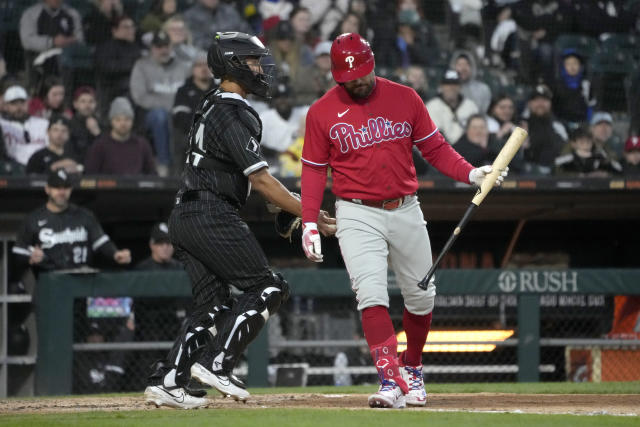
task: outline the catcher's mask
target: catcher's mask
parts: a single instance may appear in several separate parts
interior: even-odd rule
[[[209,49],[207,57],[208,66],[216,78],[229,78],[237,82],[247,91],[263,98],[270,98],[270,91],[275,73],[275,64],[270,56],[269,51],[257,37],[239,32],[217,32]],[[253,70],[247,63],[247,58],[257,58],[260,71]]]

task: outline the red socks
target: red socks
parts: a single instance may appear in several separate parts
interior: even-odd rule
[[[405,307],[403,318],[403,327],[406,333],[407,345],[407,350],[402,355],[400,362],[409,366],[418,366],[422,365],[422,352],[427,338],[431,323],[432,317],[432,313],[425,315],[417,315],[410,313]]]
[[[375,306],[367,308],[362,311],[362,323],[364,334],[370,349],[372,358],[377,369],[380,380],[387,379],[393,379],[405,394],[408,393],[408,387],[406,383],[402,378],[399,371],[399,366],[397,354],[397,340],[387,308],[382,306]]]

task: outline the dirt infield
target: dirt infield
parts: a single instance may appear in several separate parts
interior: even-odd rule
[[[640,395],[625,394],[621,395],[605,395],[583,394],[557,395],[490,393],[470,393],[468,394],[431,394],[426,408],[414,408],[410,410],[443,411],[480,411],[552,414],[581,414],[640,415]],[[138,396],[108,397],[80,397],[0,400],[0,414],[35,413],[49,413],[91,411],[156,410],[154,406],[146,406],[142,394]],[[357,394],[291,394],[253,395],[247,403],[239,403],[210,392],[208,398],[212,401],[208,408],[242,409],[279,408],[302,408],[363,409],[367,408],[367,395]]]

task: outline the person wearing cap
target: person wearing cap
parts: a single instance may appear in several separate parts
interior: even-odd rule
[[[471,100],[462,95],[459,74],[453,68],[445,71],[438,88],[438,95],[428,101],[426,105],[432,119],[445,138],[449,143],[454,144],[461,138],[464,133],[466,122],[470,116],[479,112],[477,105]]]
[[[274,59],[281,76],[288,78],[288,82],[295,105],[308,105],[309,99],[308,92],[312,89],[309,79],[312,65],[314,60],[313,53],[308,45],[302,43],[296,40],[293,28],[291,24],[288,20],[281,20],[277,24],[268,34],[268,46]]]
[[[157,171],[160,176],[167,176],[171,162],[170,141],[170,115],[177,90],[191,73],[191,62],[177,61],[171,52],[169,35],[163,31],[159,31],[154,34],[151,42],[150,55],[137,60],[132,70],[130,82],[130,91],[132,99],[136,106],[143,110],[145,127],[151,134],[157,161]]]
[[[25,169],[27,174],[47,174],[51,171],[62,168],[69,174],[80,173],[83,171],[83,165],[76,162],[72,157],[70,153],[69,143],[70,131],[70,121],[63,116],[54,116],[50,119],[47,132],[48,136],[48,143],[46,147],[34,153],[30,158]]]
[[[582,125],[571,132],[569,142],[571,149],[571,153],[559,156],[555,160],[555,168],[554,175],[561,176],[592,177],[605,177],[622,173],[622,167],[619,162],[609,159],[604,152],[595,148],[592,135],[587,125]]]
[[[624,176],[636,176],[640,175],[640,136],[636,135],[631,135],[625,143],[624,148],[624,158],[622,163],[623,171]]]
[[[198,51],[193,62],[191,75],[177,91],[171,112],[173,129],[173,153],[174,159],[173,166],[174,172],[179,172],[183,167],[186,156],[186,141],[184,137],[188,134],[197,105],[204,95],[215,88],[213,77],[207,63],[207,55],[205,51]]]
[[[562,124],[555,118],[552,112],[552,101],[553,95],[549,87],[543,84],[538,84],[533,89],[529,96],[527,107],[522,115],[522,127],[528,131],[528,138],[523,144],[525,163],[525,172],[531,174],[550,175],[553,171],[555,159],[559,154],[568,138],[566,130]]]
[[[170,270],[183,269],[182,264],[173,258],[174,249],[170,239],[167,222],[160,222],[155,224],[151,230],[149,244],[151,252],[149,257],[139,262],[136,266],[136,270]]]
[[[582,123],[587,122],[588,118],[595,103],[595,99],[591,99],[591,83],[586,77],[586,72],[583,57],[574,49],[565,49],[561,54],[559,66],[559,74],[556,78],[553,90],[554,95],[553,100],[553,110],[558,119],[566,123],[567,127],[572,128],[578,127]]]
[[[36,272],[79,268],[91,265],[96,253],[119,264],[129,264],[131,260],[130,252],[127,248],[119,250],[104,231],[91,211],[68,202],[72,192],[72,177],[63,169],[57,169],[50,172],[44,190],[48,197],[46,204],[26,215],[18,234],[17,240],[12,250],[19,266],[25,268],[30,265],[35,268]]]
[[[28,94],[22,86],[14,85],[7,88],[3,94],[2,113],[0,116],[0,127],[2,130],[5,147],[7,155],[18,164],[25,166],[32,155],[47,145],[47,133],[48,121],[38,117],[29,116],[27,104]]]
[[[613,119],[610,113],[603,111],[597,111],[593,113],[590,122],[590,126],[594,141],[595,147],[601,150],[604,150],[610,158],[618,160],[622,157],[624,146],[624,142],[620,136],[613,132]]]
[[[90,86],[81,86],[74,91],[73,100],[74,115],[70,121],[70,139],[71,151],[74,159],[79,163],[83,163],[88,149],[93,143],[102,133],[102,129],[96,115],[97,104],[96,97],[96,91]]]
[[[136,25],[131,17],[124,15],[112,21],[111,28],[111,39],[97,47],[95,59],[96,75],[96,86],[99,117],[103,119],[107,117],[109,108],[112,100],[119,96],[128,96],[130,77],[134,65],[141,55],[140,47],[136,42]]]
[[[102,134],[88,149],[85,164],[85,174],[132,175],[155,175],[156,171],[151,148],[148,142],[142,137],[132,133],[134,117],[134,111],[128,99],[123,97],[118,97],[112,102],[109,112],[110,132]]]
[[[193,36],[193,42],[195,46],[203,50],[208,50],[211,44],[211,38],[216,32],[235,31],[254,34],[250,26],[241,16],[235,8],[231,5],[219,0],[196,0],[195,4],[184,11],[183,16],[187,25]]]

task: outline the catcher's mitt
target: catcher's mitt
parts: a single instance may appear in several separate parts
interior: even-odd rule
[[[278,234],[282,237],[291,240],[291,236],[294,230],[300,227],[301,222],[301,218],[294,215],[288,212],[283,210],[278,210],[275,216],[275,228]],[[296,193],[292,193],[293,196],[300,199],[300,195]]]

